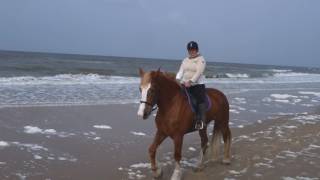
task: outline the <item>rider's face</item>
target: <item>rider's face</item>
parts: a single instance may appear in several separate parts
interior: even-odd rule
[[[198,50],[194,49],[190,49],[189,51],[188,49],[188,53],[190,57],[196,57],[198,54]]]

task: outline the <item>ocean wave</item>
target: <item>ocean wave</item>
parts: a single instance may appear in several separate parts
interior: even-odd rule
[[[283,73],[292,72],[292,70],[288,69],[270,69],[271,72],[279,73]]]
[[[0,85],[41,85],[46,84],[55,85],[59,85],[90,84],[121,84],[138,83],[140,78],[136,77],[131,77],[113,76],[109,76],[94,74],[58,74],[60,75],[50,76],[36,77],[32,76],[28,76],[8,77],[1,77],[0,80]]]
[[[140,77],[112,76],[103,75],[95,74],[57,74],[59,75],[38,77],[32,76],[3,77],[0,77],[0,86],[23,85],[79,85],[102,84],[138,84],[140,81]],[[206,83],[270,83],[272,84],[277,83],[300,83],[307,82],[305,83],[314,82],[320,82],[320,74],[305,73],[291,72],[285,72],[283,73],[276,73],[272,76],[258,77],[252,77],[248,74],[242,73],[226,73],[224,79],[223,77],[215,78],[207,77],[205,80]]]
[[[227,84],[231,83],[236,84],[242,83],[249,84],[283,84],[304,83],[319,83],[320,81],[320,74],[302,73],[278,73],[272,76],[268,76],[256,78],[206,78],[206,83],[216,83]]]
[[[228,78],[233,79],[253,79],[260,78],[279,77],[298,77],[307,76],[320,75],[320,74],[315,73],[299,72],[295,72],[291,70],[279,69],[272,69],[270,70],[264,70],[259,72],[255,71],[242,72],[236,73],[223,73],[215,75],[209,75],[205,77],[209,78],[213,78],[226,79]]]
[[[297,72],[287,72],[285,73],[276,73],[272,76],[279,77],[288,77],[303,76],[318,75],[320,75],[320,74],[303,73]]]
[[[251,76],[249,75],[244,73],[244,74],[239,73],[235,74],[229,73],[224,74],[229,78],[248,78]]]
[[[57,102],[53,100],[51,101],[53,102],[47,102],[43,103],[43,102],[32,101],[20,103],[12,103],[4,102],[0,103],[0,109],[3,108],[8,108],[12,107],[12,108],[31,107],[59,107],[78,106],[97,106],[101,105],[102,106],[106,105],[119,104],[138,104],[139,102],[140,101],[136,99],[138,98],[132,98],[132,97],[125,100],[121,100],[117,99],[100,101],[88,102],[84,101],[70,102],[60,101],[62,102]]]

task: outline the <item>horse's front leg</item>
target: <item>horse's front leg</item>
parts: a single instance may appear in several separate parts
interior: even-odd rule
[[[199,161],[195,170],[197,171],[201,171],[204,167],[204,157],[208,147],[208,141],[207,130],[206,128],[201,130],[200,129],[199,133],[201,140],[201,149],[200,154]]]
[[[153,143],[150,145],[149,150],[149,155],[151,163],[151,168],[153,173],[153,177],[156,178],[160,177],[162,175],[162,171],[160,166],[159,168],[157,165],[156,158],[156,152],[158,147],[163,141],[167,136],[162,133],[158,130],[157,129],[156,135],[155,135]]]
[[[182,172],[180,162],[181,158],[181,154],[183,142],[183,135],[178,135],[173,138],[174,142],[174,152],[175,164],[175,168],[173,173],[171,177],[171,180],[180,180],[182,176]]]

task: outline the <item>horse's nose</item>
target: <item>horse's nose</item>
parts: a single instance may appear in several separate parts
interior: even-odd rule
[[[137,114],[139,117],[143,117],[144,115],[144,106],[141,104],[140,104]]]
[[[148,118],[148,114],[146,113],[144,113],[143,118],[143,119],[147,119]]]
[[[143,112],[138,111],[137,113],[138,117],[142,118],[144,116]]]

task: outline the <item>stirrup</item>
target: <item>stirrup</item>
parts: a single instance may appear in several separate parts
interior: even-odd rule
[[[203,121],[197,121],[195,125],[195,129],[198,130],[200,130],[204,128],[204,124]]]

